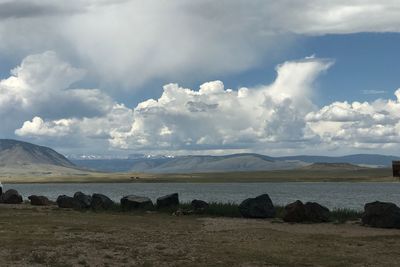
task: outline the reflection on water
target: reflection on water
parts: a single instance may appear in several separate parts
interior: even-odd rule
[[[107,183],[67,184],[23,184],[3,185],[5,190],[12,188],[16,189],[22,194],[24,198],[32,194],[44,195],[54,200],[60,195],[64,194],[68,195],[72,195],[77,191],[81,191],[88,194],[95,193],[102,193],[117,201],[124,195],[133,194],[147,196],[154,200],[158,197],[167,194],[177,192],[179,193],[181,201],[190,201],[195,198],[208,201],[229,202],[240,203],[243,199],[265,193],[269,194],[273,202],[277,204],[285,204],[299,199],[303,201],[316,201],[330,208],[345,208],[362,209],[365,203],[377,200],[394,202],[400,206],[400,183],[356,183],[324,182],[322,183]]]

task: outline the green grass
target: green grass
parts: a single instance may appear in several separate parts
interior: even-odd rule
[[[362,213],[363,212],[350,209],[342,208],[339,208],[331,210],[330,215],[330,219],[332,222],[339,223],[343,223],[347,221],[352,221],[360,219],[362,215]]]
[[[223,217],[227,217],[238,218],[242,217],[239,211],[239,204],[233,203],[210,202],[209,207],[200,213],[196,213],[194,214],[202,216]],[[352,221],[360,219],[362,215],[362,212],[357,210],[342,208],[335,208],[330,211],[330,221],[334,223],[344,223],[348,221]],[[172,214],[178,210],[185,211],[189,211],[193,210],[190,202],[184,202],[179,204],[180,205],[175,207],[159,208],[155,207],[153,211],[163,213]],[[100,210],[95,212],[118,212],[143,213],[145,210],[124,210],[119,203],[115,203],[113,207],[107,211]],[[281,205],[275,205],[276,214],[275,218],[282,219],[285,214],[285,207]],[[84,212],[87,210],[81,210]]]
[[[209,207],[205,210],[204,214],[212,216],[227,217],[241,217],[241,215],[239,211],[239,205],[234,203],[225,203],[211,202],[210,204],[209,202]]]

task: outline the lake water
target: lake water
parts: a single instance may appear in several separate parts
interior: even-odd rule
[[[253,197],[264,193],[268,193],[274,203],[283,205],[299,199],[303,201],[316,201],[330,208],[349,208],[361,210],[365,203],[377,200],[393,202],[400,206],[400,183],[356,183],[325,182],[321,183],[90,183],[84,184],[80,183],[70,184],[3,184],[4,190],[11,188],[17,189],[25,198],[32,194],[43,195],[55,200],[58,196],[63,194],[72,196],[76,191],[81,191],[88,194],[97,193],[105,194],[115,201],[119,201],[121,197],[130,194],[145,196],[149,197],[154,200],[160,196],[176,192],[179,193],[180,200],[185,202],[194,199],[200,199],[208,201],[227,202],[239,203],[246,198]]]

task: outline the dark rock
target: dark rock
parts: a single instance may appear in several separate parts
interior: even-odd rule
[[[313,222],[327,222],[329,221],[330,213],[329,209],[315,202],[307,202],[305,205],[305,209],[306,221]]]
[[[262,195],[258,196],[255,198],[249,198],[243,201],[239,206],[239,210],[242,216],[246,218],[272,218],[275,216],[276,212],[272,202],[267,193]]]
[[[175,207],[179,205],[179,198],[178,193],[173,193],[175,194],[170,194],[165,196],[159,197],[157,200],[157,206],[158,208]]]
[[[304,204],[299,200],[296,201],[285,206],[285,213],[283,217],[283,221],[288,222],[301,222],[306,221],[306,209]]]
[[[106,196],[102,194],[93,194],[92,196],[91,207],[92,209],[97,210],[103,209],[106,210],[112,208],[112,207],[114,204],[114,203],[111,199]]]
[[[124,196],[120,201],[122,209],[129,210],[136,209],[149,210],[153,210],[154,208],[154,206],[150,198],[133,195],[127,195],[129,196]]]
[[[32,195],[27,198],[30,200],[31,205],[42,206],[51,205],[54,203],[47,198],[48,197],[42,196]]]
[[[58,207],[63,208],[73,208],[75,209],[80,208],[80,204],[75,198],[68,196],[64,195],[60,195],[57,199],[56,202],[58,206]]]
[[[89,195],[87,195],[79,191],[75,193],[73,197],[79,204],[79,208],[84,209],[86,209],[90,207],[91,205],[92,197]]]
[[[192,208],[196,211],[202,211],[206,210],[209,206],[210,205],[206,202],[202,200],[198,200],[196,199],[191,202],[191,204]]]
[[[364,212],[362,216],[362,224],[367,225],[374,227],[385,228],[400,228],[400,208],[393,203],[387,202],[382,202],[376,201],[369,203],[365,204],[364,208]]]
[[[1,203],[10,204],[19,204],[23,202],[22,196],[17,191],[13,189],[9,189],[1,195],[0,200]]]
[[[173,216],[191,215],[197,213],[193,210],[187,210],[183,209],[179,209],[172,213]]]

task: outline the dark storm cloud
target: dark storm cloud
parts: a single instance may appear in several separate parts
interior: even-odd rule
[[[65,5],[57,5],[50,3],[46,1],[39,2],[27,1],[9,1],[7,2],[0,3],[0,19],[17,18],[42,17],[40,16],[50,16],[66,14],[70,14],[82,12],[83,11],[77,8]]]

